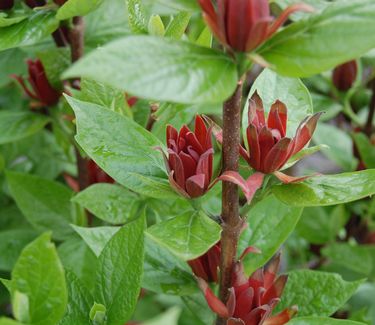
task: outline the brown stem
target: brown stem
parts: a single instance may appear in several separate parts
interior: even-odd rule
[[[373,80],[372,83],[372,97],[370,105],[369,110],[368,118],[365,127],[365,133],[369,136],[371,136],[372,132],[372,124],[374,119],[375,111],[375,80]]]
[[[155,116],[155,114],[159,108],[159,105],[156,103],[152,103],[150,106],[150,114],[146,125],[146,129],[149,131],[151,131],[154,124],[157,120]]]
[[[222,187],[222,217],[221,252],[220,275],[220,298],[225,304],[228,298],[228,290],[232,285],[232,276],[234,264],[236,260],[238,240],[243,223],[239,213],[239,197],[237,185],[229,182],[223,182]],[[233,95],[223,104],[223,172],[228,171],[238,171],[239,161],[240,130],[241,103],[243,83],[241,79]],[[216,325],[224,324],[224,319],[218,318]]]

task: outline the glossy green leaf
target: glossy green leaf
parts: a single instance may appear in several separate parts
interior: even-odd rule
[[[95,290],[94,298],[96,302],[102,304],[106,307],[108,320],[108,324],[119,325],[123,325],[129,319],[133,312],[139,295],[141,279],[143,271],[144,247],[144,238],[143,233],[145,225],[145,221],[144,217],[140,217],[139,219],[124,226],[114,235],[105,247],[99,258],[99,266],[96,271],[97,279]]]
[[[222,102],[232,94],[237,84],[237,73],[235,64],[229,57],[217,51],[184,42],[147,36],[131,36],[111,43],[98,50],[91,53],[74,65],[64,73],[63,78],[82,76],[94,79],[121,89],[141,98],[182,103],[213,103]]]
[[[56,18],[60,20],[65,20],[71,18],[75,16],[83,16],[96,9],[102,4],[104,0],[68,0],[60,7],[57,13]]]
[[[368,276],[372,270],[372,260],[371,251],[368,250],[366,246],[351,245],[347,243],[334,243],[328,246],[327,246],[322,249],[322,255],[328,258],[328,261],[344,267],[360,274],[364,276]]]
[[[203,294],[201,292],[193,295],[185,296],[181,297],[183,301],[189,310],[195,318],[195,322],[194,324],[200,325],[213,324],[216,316],[207,306],[207,302]]]
[[[52,11],[48,11],[40,10],[42,11],[37,11],[26,19],[16,24],[7,27],[1,28],[0,39],[0,50],[3,50],[15,47],[25,46],[32,45],[42,40],[48,36],[57,29],[59,22],[55,17],[55,13]]]
[[[341,319],[337,319],[325,317],[296,317],[298,318],[294,318],[286,324],[291,325],[341,325],[364,325],[364,323],[362,323],[354,321]]]
[[[28,229],[15,229],[2,231],[0,233],[1,242],[0,240],[0,257],[1,255],[0,264],[0,270],[7,271],[11,271],[19,256],[23,248],[35,238],[37,234],[34,230]]]
[[[2,317],[1,319],[0,317],[0,325],[23,325],[23,324],[14,320],[7,318]]]
[[[155,292],[176,295],[186,295],[194,293],[198,290],[196,282],[192,275],[187,263],[181,260],[173,254],[165,247],[161,246],[150,238],[146,237],[145,240],[145,258],[144,273],[142,281],[142,287]]]
[[[131,31],[135,34],[146,34],[147,32],[146,20],[144,11],[141,0],[125,0],[127,5],[128,17],[129,24]]]
[[[294,136],[295,131],[302,120],[308,115],[313,113],[312,99],[305,85],[298,78],[289,78],[281,76],[266,68],[258,77],[255,81],[251,89],[246,102],[244,112],[242,117],[243,135],[246,139],[246,129],[248,125],[248,116],[249,100],[256,90],[262,99],[266,113],[267,115],[271,106],[276,100],[280,100],[287,106],[288,112],[287,136]]]
[[[20,22],[26,19],[27,17],[28,16],[23,13],[11,12],[12,13],[8,14],[4,12],[0,12],[0,28],[2,28],[10,26]]]
[[[76,138],[79,144],[96,163],[113,178],[118,182],[128,188],[136,192],[153,197],[159,198],[168,197],[176,197],[175,192],[171,189],[166,180],[165,167],[161,153],[154,148],[163,144],[154,136],[139,125],[128,118],[97,105],[76,100],[70,97],[67,97],[69,103],[75,111],[77,120],[77,134]]]
[[[325,206],[345,203],[358,200],[365,197],[375,194],[375,169],[363,171],[333,175],[314,176],[301,183],[293,184],[286,184],[273,186],[272,191],[278,199],[291,206]]]
[[[357,161],[353,155],[351,154],[353,146],[352,140],[348,134],[342,130],[332,125],[324,123],[319,123],[313,137],[313,142],[318,145],[324,144],[328,145],[329,149],[322,149],[323,154],[333,161],[345,171],[353,171],[357,165]]]
[[[90,323],[89,316],[90,309],[94,302],[93,298],[89,291],[84,286],[72,271],[66,271],[66,278],[68,294],[69,298],[66,312],[64,316],[58,325],[86,325]]]
[[[27,319],[21,319],[21,321],[37,325],[54,325],[63,317],[67,303],[67,292],[63,268],[59,259],[54,244],[50,242],[51,233],[45,233],[27,246],[23,251],[12,272],[11,292],[13,305],[21,294],[29,304],[20,305],[20,314]]]
[[[350,282],[344,281],[338,274],[321,272],[308,270],[299,270],[289,272],[288,280],[282,296],[280,304],[277,307],[277,311],[293,305],[297,305],[299,309],[298,316],[329,316],[339,309],[351,296],[356,290],[362,281]]]
[[[119,227],[89,227],[91,228],[74,226],[72,225],[73,229],[80,235],[96,256],[99,257],[106,245],[110,240],[120,229]]]
[[[86,209],[102,220],[112,224],[121,224],[126,222],[135,216],[139,205],[138,197],[133,193],[120,186],[104,183],[98,183],[100,184],[95,184],[77,194],[73,199],[73,201],[79,204]]]
[[[157,243],[168,248],[172,252],[183,260],[191,260],[203,254],[220,239],[221,227],[215,222],[202,212],[194,211],[188,211],[180,215],[154,225],[148,229],[146,234]]]
[[[82,224],[82,213],[73,202],[69,202],[74,193],[68,188],[59,183],[28,174],[11,172],[7,172],[7,179],[10,191],[19,208],[28,220],[39,231],[52,230],[54,238],[61,239],[66,239],[74,232],[70,226],[71,223],[78,224]]]
[[[165,34],[165,37],[168,37],[179,40],[183,36],[188,25],[191,17],[191,13],[186,12],[182,12],[180,13],[174,17],[167,27]]]
[[[363,161],[363,162],[367,168],[375,168],[375,148],[374,144],[372,144],[366,135],[362,133],[355,133],[352,135],[356,146],[358,149],[360,156]]]
[[[9,110],[5,110],[0,112],[0,144],[3,144],[16,141],[32,135],[43,129],[50,119],[45,116],[39,114],[26,112],[17,112]]]
[[[358,57],[365,53],[375,46],[375,23],[373,19],[375,12],[375,3],[371,0],[360,0],[356,1],[337,1],[328,6],[323,12],[313,15],[309,18],[290,25],[270,39],[258,52],[281,74],[296,77],[304,77],[319,73],[330,69],[342,63]],[[344,48],[343,44],[349,45]]]
[[[242,233],[240,243],[240,254],[247,246],[254,246],[262,252],[259,254],[252,254],[244,259],[245,273],[250,274],[263,265],[273,256],[293,231],[302,213],[302,208],[293,208],[282,203],[273,196],[268,196],[263,200],[256,204],[250,211],[248,215],[248,228]]]

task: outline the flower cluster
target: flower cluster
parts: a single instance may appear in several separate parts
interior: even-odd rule
[[[203,16],[214,34],[224,46],[238,52],[248,52],[253,50],[263,43],[275,33],[283,24],[293,12],[301,10],[311,12],[312,8],[304,4],[296,4],[289,7],[276,19],[271,16],[269,4],[268,0],[198,0],[203,12]]]
[[[203,195],[208,189],[211,181],[213,165],[213,152],[211,136],[211,130],[207,128],[202,118],[197,116],[195,122],[195,129],[193,133],[185,124],[179,132],[168,124],[166,133],[168,152],[168,157],[165,157],[170,183],[175,190],[182,195],[188,198],[196,198]]]
[[[208,304],[212,311],[220,317],[225,319],[227,325],[282,325],[287,323],[296,312],[296,307],[292,307],[291,309],[287,309],[278,314],[273,317],[272,312],[276,305],[280,302],[280,298],[287,281],[287,275],[277,276],[280,263],[280,255],[271,261],[267,267],[259,269],[252,274],[249,278],[245,275],[243,264],[241,259],[236,263],[232,282],[232,286],[229,290],[229,297],[226,305],[218,298],[214,294],[204,279],[198,278],[199,285],[204,294]]]
[[[36,100],[35,106],[52,106],[56,104],[61,96],[61,92],[57,90],[52,86],[48,80],[43,66],[40,60],[27,60],[28,68],[28,72],[29,74],[28,79],[31,89],[26,85],[23,77],[19,76],[13,76],[20,84],[24,90],[27,95],[32,99]]]

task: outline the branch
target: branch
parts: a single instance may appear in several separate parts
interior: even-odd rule
[[[223,303],[226,303],[229,291],[228,290],[232,285],[232,275],[237,253],[237,246],[242,226],[242,220],[239,214],[239,201],[238,186],[230,182],[224,181],[222,187],[222,214],[221,216],[223,221],[221,238],[220,291],[220,298]],[[226,101],[223,106],[223,172],[230,171],[238,171],[239,159],[240,135],[240,127],[241,105],[242,89],[243,85],[241,80],[231,98]],[[224,319],[218,318],[217,325],[225,323]]]

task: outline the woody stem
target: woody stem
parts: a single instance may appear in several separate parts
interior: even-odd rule
[[[237,185],[229,182],[223,182],[222,187],[222,219],[221,250],[220,275],[220,298],[225,304],[228,298],[228,290],[232,285],[232,275],[237,253],[237,246],[242,225],[242,220],[239,213],[239,197]],[[236,89],[232,96],[224,103],[223,108],[223,172],[228,171],[238,171],[239,161],[240,130],[241,103],[243,83],[241,79],[238,84]],[[219,325],[224,324],[224,319],[218,318],[216,324]]]
[[[374,79],[371,84],[372,86],[372,97],[369,109],[369,112],[365,127],[365,131],[368,136],[371,136],[372,130],[372,125],[375,113],[375,79]]]

